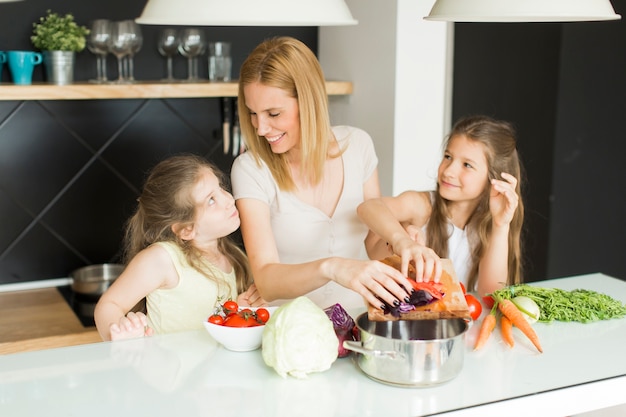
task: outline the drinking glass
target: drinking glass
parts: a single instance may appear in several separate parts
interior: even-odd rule
[[[182,32],[178,49],[182,56],[188,58],[188,75],[187,82],[194,82],[199,80],[198,73],[198,62],[197,57],[202,55],[205,51],[206,45],[205,35],[203,30],[196,28],[186,28]]]
[[[172,28],[167,28],[162,31],[158,40],[157,47],[159,53],[167,59],[167,77],[161,80],[166,81],[174,81],[173,70],[173,57],[178,53],[178,49],[180,42],[180,40],[177,34],[177,30]]]
[[[127,81],[131,82],[135,82],[134,73],[134,56],[138,53],[141,48],[143,44],[143,38],[140,26],[133,20],[129,20],[128,23],[130,29],[131,29],[129,42],[130,44],[128,53],[125,58],[126,58],[128,66],[127,77]]]
[[[109,52],[108,46],[108,42],[111,32],[111,22],[106,19],[97,19],[92,22],[90,26],[90,33],[87,39],[87,46],[89,51],[96,55],[96,78],[89,81],[96,83],[103,83],[107,81],[106,61],[106,57]]]
[[[230,54],[230,42],[211,42],[209,45],[209,81],[227,82],[230,81],[232,61]]]
[[[111,31],[111,35],[108,42],[108,48],[111,53],[116,56],[118,64],[118,78],[114,83],[123,83],[127,82],[127,77],[126,72],[124,69],[123,58],[130,53],[131,45],[131,40],[134,35],[134,30],[132,25],[133,21],[128,20],[113,22],[112,24]]]

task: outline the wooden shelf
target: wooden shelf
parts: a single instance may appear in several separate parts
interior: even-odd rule
[[[181,82],[177,83],[139,82],[130,84],[106,84],[76,83],[62,86],[43,83],[36,83],[29,85],[0,84],[0,100],[82,100],[105,99],[122,99],[183,98],[230,97],[236,97],[238,92],[238,82],[220,83],[212,83],[208,82],[192,83]],[[353,87],[352,82],[338,81],[327,81],[327,94],[332,95],[346,95],[352,93]]]

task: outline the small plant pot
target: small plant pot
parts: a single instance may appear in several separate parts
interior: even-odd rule
[[[43,51],[43,61],[46,71],[46,80],[50,83],[58,85],[64,85],[73,83],[75,56],[75,52],[71,51]]]

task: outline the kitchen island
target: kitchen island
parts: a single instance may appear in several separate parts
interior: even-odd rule
[[[472,348],[479,326],[474,324],[465,336],[465,361],[462,371],[455,379],[442,385],[420,388],[400,388],[373,381],[360,371],[352,357],[338,359],[328,371],[311,375],[306,379],[282,378],[264,364],[260,350],[249,352],[230,352],[217,343],[203,330],[118,342],[106,342],[0,356],[0,415],[9,417],[35,415],[58,416],[212,416],[391,416],[395,417],[433,415],[458,416],[514,415],[522,412],[527,415],[564,416],[626,403],[626,362],[623,351],[626,341],[626,318],[584,324],[555,322],[534,324],[544,349],[541,355],[521,334],[516,333],[516,347],[507,348],[496,329],[484,349],[475,352]],[[626,303],[626,282],[601,274],[591,274],[539,282],[534,285],[571,289],[583,288],[602,292]]]

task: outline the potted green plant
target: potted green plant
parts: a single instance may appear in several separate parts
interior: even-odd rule
[[[31,37],[31,41],[34,47],[42,51],[48,81],[57,84],[67,84],[73,82],[74,63],[75,53],[80,52],[86,47],[86,38],[89,33],[89,29],[76,23],[73,15],[69,13],[62,16],[47,9],[47,15],[39,19],[39,22],[33,23],[33,34]]]

